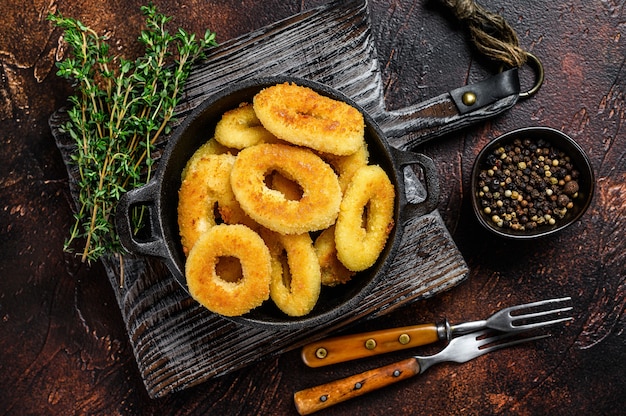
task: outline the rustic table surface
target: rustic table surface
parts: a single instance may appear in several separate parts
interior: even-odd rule
[[[568,0],[562,2],[489,0],[482,5],[503,15],[518,33],[521,45],[539,57],[545,66],[546,80],[538,95],[519,103],[504,115],[419,147],[437,163],[442,189],[439,212],[470,269],[469,277],[454,289],[348,329],[352,332],[427,322],[445,317],[454,322],[482,318],[504,306],[550,297],[573,296],[574,321],[552,330],[552,338],[491,354],[462,365],[448,364],[435,367],[423,375],[324,411],[328,414],[504,414],[599,415],[622,414],[626,399],[626,315],[626,240],[624,236],[626,205],[626,140],[620,126],[625,117],[625,11],[621,2]],[[80,19],[101,33],[110,32],[114,46],[126,55],[138,52],[135,41],[141,22],[140,1],[118,2],[20,1],[10,0],[0,3],[0,157],[0,413],[9,415],[82,414],[124,415],[155,414],[296,414],[292,396],[298,390],[410,356],[408,352],[313,370],[302,364],[297,350],[262,360],[248,367],[158,399],[151,399],[145,390],[111,285],[101,264],[84,265],[61,249],[73,219],[66,170],[47,124],[49,116],[64,104],[71,87],[55,75],[54,62],[59,53],[59,32],[44,17],[54,9]],[[500,133],[531,125],[555,127],[571,135],[589,154],[598,184],[592,205],[580,221],[558,234],[533,242],[507,242],[481,229],[471,213],[469,183],[471,166],[480,148]],[[470,47],[467,34],[439,0],[393,2],[370,0],[369,7],[388,109],[402,108],[487,76],[491,66]],[[320,1],[220,1],[212,2],[159,0],[154,3],[174,20],[172,24],[199,33],[210,27],[223,42],[324,3]],[[532,85],[532,72],[522,69],[522,85]],[[419,349],[423,353],[434,351],[442,345]]]

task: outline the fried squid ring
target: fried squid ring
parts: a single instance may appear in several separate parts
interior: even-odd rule
[[[240,281],[243,275],[243,273],[240,260],[236,257],[228,256],[224,256],[219,258],[216,264],[216,273],[219,278],[227,282],[231,282],[235,283]]]
[[[335,225],[323,231],[316,239],[314,243],[314,248],[317,255],[320,266],[321,276],[321,281],[322,285],[332,287],[346,283],[351,280],[355,273],[344,266],[338,259],[335,241]]]
[[[236,155],[238,149],[232,149],[225,146],[219,143],[213,138],[212,138],[197,149],[187,163],[181,174],[181,179],[184,180],[186,176],[189,169],[193,168],[197,165],[198,161],[204,157],[209,155],[228,154],[232,154]]]
[[[192,157],[185,168],[185,175],[179,190],[178,217],[179,231],[184,253],[187,254],[202,234],[217,224],[219,220],[228,223],[248,223],[249,220],[237,202],[230,186],[230,173],[236,157],[229,154],[205,154],[206,148],[202,149],[202,154]],[[215,218],[218,213],[220,218]]]
[[[366,143],[364,142],[357,152],[346,156],[341,156],[330,154],[321,154],[322,159],[331,165],[337,174],[342,192],[345,192],[346,189],[352,178],[352,177],[357,170],[362,167],[368,165],[369,159],[369,152]]]
[[[375,263],[385,245],[388,236],[394,224],[393,218],[394,210],[395,193],[393,185],[383,169],[376,165],[369,165],[359,169],[354,175],[344,195],[336,224],[335,237],[338,259],[349,269],[353,271],[359,271],[367,269]]]
[[[337,177],[332,168],[310,150],[282,144],[261,144],[241,150],[236,159],[231,174],[231,186],[237,200],[245,212],[254,220],[269,229],[284,234],[300,234],[308,231],[324,229],[333,224],[337,216],[342,196]],[[289,200],[280,191],[269,188],[266,183],[266,176],[275,171],[296,183],[302,188],[302,197],[298,200]]]
[[[328,153],[340,155],[348,155],[357,151],[363,143],[364,137],[364,120],[362,114],[355,108],[345,103],[321,95],[309,88],[290,83],[284,83],[265,88],[256,94],[253,100],[254,111],[265,128],[279,138],[288,142]]]
[[[308,314],[316,304],[321,290],[321,281],[320,266],[311,238],[308,233],[289,235],[284,235],[272,232],[262,234],[269,248],[272,259],[272,276],[270,286],[270,297],[279,309],[289,316],[302,316]]]
[[[217,124],[215,130],[215,139],[224,146],[241,149],[255,145],[264,142],[277,140],[272,133],[264,128],[255,113],[251,104],[246,103],[242,103],[239,107],[228,111],[223,114],[221,119]]]
[[[280,192],[284,195],[287,200],[291,200],[296,201],[301,199],[303,194],[302,190],[299,185],[295,182],[288,179],[284,176],[278,172],[274,172],[268,179],[268,184],[271,189],[276,190]]]
[[[263,239],[255,232],[243,225],[230,225],[222,224],[214,227],[202,235],[190,251],[185,268],[187,284],[191,295],[194,299],[211,311],[226,316],[238,316],[244,314],[257,307],[269,298],[271,274],[271,258],[270,253]],[[216,271],[220,257],[234,257],[240,260],[242,275],[240,280],[233,282],[232,275],[226,280],[220,278]]]

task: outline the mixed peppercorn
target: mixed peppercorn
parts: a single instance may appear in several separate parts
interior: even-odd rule
[[[476,189],[479,205],[483,212],[497,227],[519,231],[534,230],[539,227],[555,225],[574,207],[578,196],[579,186],[578,182],[579,172],[573,164],[568,155],[545,140],[525,138],[527,139],[516,139],[495,149],[487,155],[481,166]]]

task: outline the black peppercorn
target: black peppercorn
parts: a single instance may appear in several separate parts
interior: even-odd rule
[[[579,186],[577,182],[573,180],[570,181],[565,183],[564,187],[563,188],[564,192],[569,195],[573,195],[577,193],[579,189]]]

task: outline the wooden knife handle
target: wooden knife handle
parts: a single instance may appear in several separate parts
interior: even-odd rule
[[[418,361],[413,357],[396,363],[368,371],[342,379],[296,392],[294,395],[294,400],[296,408],[300,415],[307,415],[336,404],[356,397],[419,374],[420,368]]]
[[[439,340],[437,325],[433,324],[424,324],[422,325],[395,328],[323,339],[304,346],[301,355],[303,362],[310,367],[319,367],[367,357],[433,343]]]

